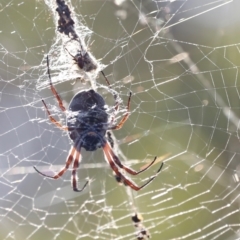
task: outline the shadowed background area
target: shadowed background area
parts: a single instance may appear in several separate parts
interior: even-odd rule
[[[157,163],[145,172],[135,177],[128,176],[140,186],[155,173],[163,161],[163,168],[154,181],[140,192],[134,192],[124,186],[118,185],[101,149],[94,152],[81,151],[82,161],[78,170],[79,186],[83,185],[87,178],[91,179],[89,186],[81,193],[73,193],[71,185],[71,169],[58,180],[47,179],[37,173],[33,166],[48,174],[59,171],[64,165],[72,143],[66,132],[60,130],[49,121],[41,100],[44,99],[54,117],[65,124],[65,115],[61,111],[48,85],[46,56],[49,56],[51,73],[54,85],[61,96],[66,108],[77,91],[90,88],[90,80],[95,82],[97,91],[101,94],[109,106],[114,106],[114,99],[102,75],[97,72],[84,74],[76,66],[66,49],[75,56],[76,52],[56,29],[57,17],[55,1],[11,1],[3,0],[0,4],[0,48],[0,120],[0,222],[1,226],[0,239],[58,239],[137,239],[131,217],[134,212],[140,212],[144,219],[143,223],[153,239],[220,239],[231,240],[239,238],[240,225],[239,216],[239,176],[240,172],[239,157],[239,118],[240,114],[239,95],[240,1],[212,1],[206,0],[186,1],[89,1],[66,1],[70,7],[77,31],[84,38],[87,48],[98,61],[113,89],[118,92],[121,100],[117,123],[124,114],[129,92],[133,93],[131,103],[131,115],[120,131],[114,131],[115,146],[114,150],[124,164],[138,171],[158,155]]]

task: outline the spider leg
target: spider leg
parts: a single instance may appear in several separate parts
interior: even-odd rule
[[[103,71],[101,71],[102,74],[104,78],[107,83],[107,84],[111,89],[110,85],[110,82],[109,81],[105,75]],[[115,98],[115,97],[114,96],[114,98]]]
[[[113,96],[115,101],[114,112],[112,117],[110,123],[113,123],[115,119],[115,115],[117,114],[119,108],[119,104],[118,95],[116,91],[112,90],[109,80],[108,80],[103,71],[101,71],[101,72],[107,83],[107,84],[112,91]],[[125,122],[127,119],[124,121]],[[122,124],[123,126],[123,123]]]
[[[49,120],[53,123],[58,127],[63,130],[66,131],[68,130],[68,127],[64,126],[62,126],[62,124],[56,120],[56,119],[52,117],[50,112],[44,100],[42,98],[42,101],[49,117]]]
[[[120,122],[116,125],[108,128],[108,129],[115,130],[119,130],[121,127],[122,129],[122,127],[128,118],[129,117],[130,103],[131,98],[132,94],[131,92],[130,92],[128,100],[127,108],[127,112],[123,117]]]
[[[72,177],[72,186],[74,191],[76,192],[80,192],[84,190],[87,185],[89,181],[87,181],[81,189],[78,189],[77,184],[77,174],[76,172],[79,166],[79,162],[81,161],[80,150],[80,145],[79,148],[79,152],[77,149],[76,154],[76,156],[73,164]]]
[[[75,60],[76,60],[74,56],[70,53],[66,47],[65,48],[65,49],[71,57]]]
[[[110,153],[109,153],[107,148],[106,147],[106,143],[104,147],[103,145],[103,150],[106,157],[106,159],[110,165],[113,170],[116,174],[120,180],[122,182],[126,185],[127,185],[133,189],[133,190],[138,191],[140,190],[146,186],[153,181],[159,172],[160,172],[163,165],[163,163],[160,167],[155,175],[151,177],[148,181],[141,186],[140,187],[135,184],[135,183],[128,179],[120,172],[119,171],[117,167],[111,157]]]
[[[118,97],[117,93],[114,91],[113,90],[113,95],[115,102],[115,108],[114,106],[115,111],[117,111],[119,107],[119,102],[117,101]],[[107,83],[107,84],[111,90],[112,90],[109,80],[108,80],[103,71],[101,71],[102,74],[104,78]]]
[[[114,141],[111,135],[111,133],[109,130],[107,133],[107,139],[110,144],[111,148],[114,148]]]
[[[48,73],[50,85],[51,90],[54,95],[57,99],[60,109],[64,112],[66,111],[66,108],[64,106],[60,96],[59,95],[53,85],[52,82],[50,73],[49,62],[48,55],[47,57],[47,61]]]
[[[69,155],[68,155],[65,167],[58,173],[53,176],[50,176],[45,174],[41,172],[34,166],[34,168],[37,172],[43,176],[54,179],[58,179],[60,177],[66,172],[73,160],[73,157],[76,150],[75,147],[72,147],[69,152]]]
[[[106,150],[110,153],[110,155],[113,160],[119,167],[123,169],[128,173],[132,175],[137,175],[145,171],[151,167],[154,163],[156,161],[157,157],[155,157],[153,161],[148,165],[144,168],[139,171],[136,171],[131,168],[127,167],[121,163],[121,162],[118,157],[117,157],[108,143],[106,142],[105,146],[104,146]]]

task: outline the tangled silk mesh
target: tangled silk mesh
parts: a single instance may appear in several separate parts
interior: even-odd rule
[[[2,0],[0,4],[1,37],[0,46],[0,117],[1,121],[0,132],[0,240],[44,239],[144,239],[138,234],[143,225],[153,239],[220,239],[231,240],[240,238],[239,201],[240,147],[239,136],[240,96],[239,92],[240,38],[239,1],[221,0],[172,1],[142,0],[126,1],[122,0],[108,1],[66,1],[72,13],[76,30],[88,50],[97,61],[97,68],[87,73],[78,69],[72,58],[76,53],[76,43],[57,31],[57,21],[56,2],[48,0],[42,1]],[[66,133],[56,128],[49,120],[41,100],[44,99],[54,117],[65,124],[65,116],[58,107],[56,100],[49,88],[46,59],[49,55],[52,80],[66,107],[76,92],[92,87],[103,96],[109,106],[113,106],[114,100],[100,71],[104,71],[111,84],[112,90],[118,92],[121,102],[117,120],[124,115],[129,92],[132,91],[131,114],[122,129],[111,134],[115,140],[114,150],[124,164],[138,170],[158,155],[158,162],[144,173],[131,178],[140,186],[164,163],[163,169],[150,185],[138,192],[134,192],[128,187],[118,185],[100,149],[94,152],[82,151],[82,162],[78,171],[79,185],[83,185],[87,178],[92,181],[82,193],[73,192],[71,186],[71,171],[67,171],[59,180],[53,180],[42,177],[32,167],[36,165],[40,171],[51,173],[59,171],[64,165],[72,143]],[[131,218],[135,214],[141,214],[144,220],[135,228]]]

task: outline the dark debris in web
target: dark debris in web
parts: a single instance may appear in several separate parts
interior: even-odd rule
[[[96,61],[90,53],[84,48],[84,44],[83,41],[76,32],[75,29],[74,25],[75,23],[71,16],[71,12],[68,6],[69,5],[66,5],[64,0],[56,0],[57,7],[56,10],[59,16],[57,28],[59,32],[64,34],[68,36],[70,39],[70,41],[77,41],[80,46],[79,50],[78,48],[75,55],[73,55],[66,49],[67,51],[72,57],[75,63],[78,67],[86,72],[89,72],[97,69],[97,63]]]
[[[75,23],[71,17],[71,11],[70,11],[68,6],[66,5],[64,0],[56,0],[56,2],[58,6],[56,10],[57,11],[59,16],[58,23],[58,27],[57,27],[59,32],[62,33],[63,33],[68,36],[71,34],[72,35],[72,39],[78,39],[78,36],[75,31],[74,26]]]
[[[136,236],[138,240],[150,239],[150,234],[147,229],[146,229],[142,223],[143,219],[141,215],[142,214],[136,213],[132,216],[131,220],[132,219],[134,226],[137,230]]]

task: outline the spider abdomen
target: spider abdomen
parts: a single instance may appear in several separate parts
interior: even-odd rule
[[[105,103],[104,99],[97,93],[93,89],[86,91],[82,91],[76,94],[72,99],[69,106],[69,114],[67,117],[67,124],[69,131],[69,137],[76,143],[80,142],[81,146],[87,150],[85,151],[94,151],[98,148],[102,147],[105,140],[105,136],[108,124],[108,115],[104,107]]]

